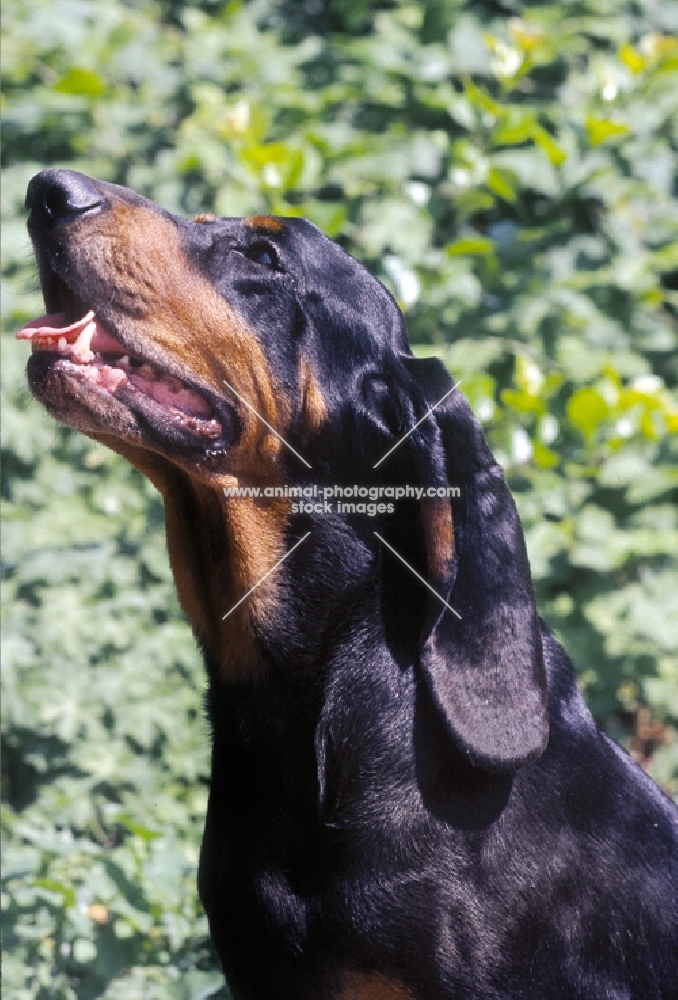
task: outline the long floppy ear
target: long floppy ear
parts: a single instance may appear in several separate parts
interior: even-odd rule
[[[449,501],[424,502],[422,520],[430,584],[461,615],[460,619],[432,594],[422,640],[421,663],[428,685],[458,747],[472,764],[500,773],[533,761],[543,752],[549,735],[546,708],[546,679],[539,624],[526,549],[518,513],[502,472],[487,445],[480,426],[462,393],[455,389],[439,406],[435,406],[454,384],[438,359],[401,358],[421,396],[415,408],[433,408],[411,439],[417,467],[436,486],[442,479],[461,490],[461,502],[455,511],[453,530]]]

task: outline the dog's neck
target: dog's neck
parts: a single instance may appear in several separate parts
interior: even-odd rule
[[[381,703],[387,715],[386,695],[375,690],[375,663],[387,657],[395,691],[417,656],[415,646],[423,614],[423,593],[396,564],[382,579],[379,550],[371,525],[317,515],[296,523],[287,506],[267,499],[229,498],[178,473],[163,486],[169,554],[180,601],[203,650],[210,683],[209,708],[217,753],[222,740],[238,742],[238,753],[260,757],[257,748],[267,746],[265,770],[278,749],[285,747],[286,760],[296,760],[297,781],[317,782],[314,770],[324,750],[315,743],[318,733],[339,737],[339,717],[333,719],[334,735],[322,714],[332,703],[333,675],[354,674],[355,700],[340,710],[345,714],[367,704],[376,720]],[[255,586],[308,530],[308,538],[261,585]],[[252,587],[252,594],[238,604]],[[405,646],[406,635],[413,647]]]
[[[288,516],[288,501],[242,497],[228,499],[222,489],[207,486],[178,473],[164,490],[166,529],[169,557],[181,605],[205,654],[220,680],[226,683],[252,680],[264,670],[261,645],[257,637],[256,625],[276,598],[276,580],[265,577],[284,553],[284,534]]]
[[[151,476],[164,498],[167,541],[171,566],[182,608],[219,681],[230,683],[262,679],[271,660],[283,669],[286,660],[294,674],[314,669],[327,641],[325,634],[331,628],[330,646],[341,643],[339,611],[345,619],[350,614],[353,628],[357,627],[356,616],[366,620],[368,608],[360,603],[374,599],[378,586],[377,554],[380,549],[369,524],[358,528],[342,517],[294,514],[289,498],[226,496],[235,481],[224,476],[224,485],[209,486],[167,465]]]

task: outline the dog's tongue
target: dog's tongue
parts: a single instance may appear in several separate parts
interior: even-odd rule
[[[136,369],[129,369],[129,352],[98,320],[94,312],[90,311],[80,320],[68,325],[65,313],[47,314],[28,323],[16,334],[17,338],[30,341],[33,351],[42,351],[55,353],[81,366],[81,375],[88,381],[113,393],[122,385],[130,384],[171,410],[194,419],[193,429],[203,437],[215,439],[223,430],[216,419],[211,419],[212,409],[207,401],[176,378],[156,371],[147,363]],[[100,357],[96,358],[95,352],[100,355],[107,353],[121,356],[108,364]]]
[[[126,354],[126,349],[98,320],[94,312],[90,311],[82,319],[67,325],[66,313],[47,314],[28,323],[16,334],[17,339],[30,340],[34,350],[56,350],[60,353],[73,355],[76,360],[91,361],[94,355],[93,351]]]

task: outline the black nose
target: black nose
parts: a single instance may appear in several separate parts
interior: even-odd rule
[[[84,175],[73,171],[58,169],[47,169],[33,177],[28,186],[26,198],[26,207],[31,213],[30,224],[56,225],[60,221],[69,219],[100,208],[105,203],[96,181]]]

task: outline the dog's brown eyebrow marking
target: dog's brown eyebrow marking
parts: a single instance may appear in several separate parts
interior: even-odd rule
[[[272,216],[266,215],[256,215],[244,220],[244,225],[255,230],[277,234],[282,233],[284,228],[282,222],[278,219]]]
[[[217,216],[211,213],[199,213],[192,218],[192,222],[197,223],[203,223],[215,221],[217,218]]]
[[[309,363],[302,356],[299,366],[299,382],[302,394],[302,409],[304,418],[305,432],[307,438],[316,433],[328,418],[327,406],[318,382]]]

